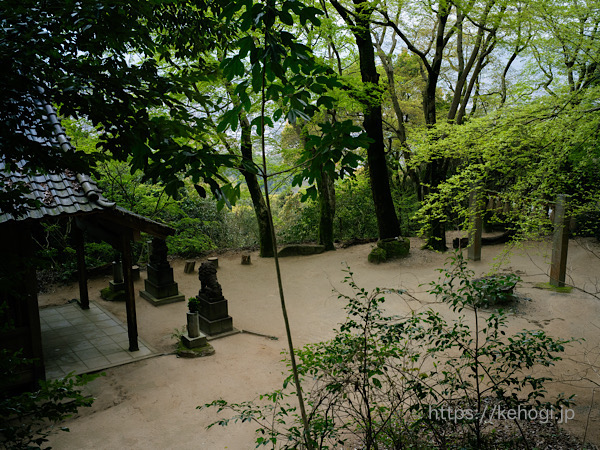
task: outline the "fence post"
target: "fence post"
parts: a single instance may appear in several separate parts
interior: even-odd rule
[[[476,184],[470,194],[469,201],[470,220],[469,233],[468,257],[470,260],[477,261],[481,260],[482,223],[480,199],[480,192],[479,188]]]
[[[568,248],[568,218],[566,214],[566,196],[563,194],[558,194],[556,200],[554,212],[554,218],[553,223],[554,227],[552,255],[550,274],[550,284],[554,286],[561,287],[565,286],[566,272],[566,267]]]

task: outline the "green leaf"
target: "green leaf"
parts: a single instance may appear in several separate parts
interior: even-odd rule
[[[279,17],[282,23],[287,24],[285,25],[293,26],[294,24],[294,22],[292,17],[287,11],[283,11],[283,10],[279,12]]]
[[[317,107],[323,106],[328,109],[333,109],[334,107],[334,98],[329,96],[323,95],[322,94],[317,101]]]
[[[287,116],[287,120],[292,124],[295,124],[298,118],[300,118],[307,121],[310,121],[310,116],[309,116],[302,111],[297,109],[291,108],[288,112],[286,118]]]
[[[323,14],[322,11],[314,7],[305,7],[300,10],[299,15],[300,21],[302,25],[305,25],[308,20],[315,26],[319,26],[321,22],[318,16]]]

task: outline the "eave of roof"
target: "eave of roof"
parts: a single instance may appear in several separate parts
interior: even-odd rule
[[[22,215],[18,216],[2,212],[0,204],[0,224],[30,220],[39,220],[67,216],[77,216],[102,213],[105,218],[122,227],[139,230],[162,238],[175,233],[174,229],[120,207],[104,198],[96,182],[86,175],[77,174],[67,169],[60,173],[32,174],[27,169],[25,160],[12,165],[17,170],[8,171],[4,160],[0,157],[0,176],[3,180],[5,187],[9,189],[13,186],[24,185],[28,188],[29,192],[24,195],[24,200],[30,200],[39,207],[28,207]],[[36,101],[37,107],[43,109],[46,119],[53,127],[53,135],[51,139],[40,137],[34,128],[17,131],[22,133],[30,139],[51,146],[60,146],[63,151],[75,151],[58,119],[53,106]]]

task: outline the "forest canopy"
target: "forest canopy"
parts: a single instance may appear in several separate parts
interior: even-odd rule
[[[23,159],[31,172],[69,168],[111,176],[105,169],[118,160],[143,184],[159,183],[166,197],[199,199],[211,192],[221,206],[248,205],[256,216],[255,240],[264,256],[272,256],[262,178],[285,202],[299,193],[301,217],[292,229],[308,224],[319,233],[297,233],[291,240],[316,239],[331,249],[334,240],[346,237],[342,195],[353,177],[369,189],[361,191],[376,227],[353,226],[354,237],[393,237],[421,231],[432,249],[446,249],[445,230],[465,227],[467,197],[475,187],[484,194],[488,220],[526,233],[543,228],[556,194],[567,194],[572,214],[591,224],[598,213],[599,43],[600,5],[595,1],[534,1],[496,0],[371,2],[272,0],[261,2],[233,0],[171,1],[122,1],[1,2],[0,59],[3,65],[1,150],[3,162],[9,169]],[[39,101],[55,106],[80,145],[77,151],[65,152],[27,138],[23,130],[36,128],[39,134],[49,133]],[[2,210],[18,209],[23,186],[10,186],[0,178]],[[265,150],[265,166],[259,155]]]

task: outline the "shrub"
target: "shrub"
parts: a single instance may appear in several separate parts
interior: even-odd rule
[[[54,427],[61,421],[75,414],[80,407],[90,407],[95,399],[82,393],[83,386],[100,375],[90,375],[74,376],[70,374],[64,378],[56,380],[40,380],[37,388],[29,392],[14,392],[13,387],[23,374],[23,368],[34,364],[35,360],[23,357],[23,350],[15,351],[1,348],[0,353],[0,448],[12,450],[46,448],[47,437],[54,431]],[[0,335],[5,335],[15,331],[6,303],[0,301]],[[60,427],[61,431],[69,431],[66,427]]]
[[[336,210],[334,222],[334,233],[336,238],[342,240],[346,240],[354,238],[369,238],[378,236],[378,229],[372,193],[369,182],[368,175],[365,171],[357,171],[355,176],[345,178],[336,183]]]
[[[207,226],[206,222],[197,218],[184,218],[175,223],[175,227],[177,231],[175,235],[167,237],[167,245],[171,254],[177,254],[183,256],[194,256],[206,253],[217,248],[215,244],[207,235],[204,231]]]
[[[299,193],[292,193],[278,197],[275,203],[274,220],[276,230],[280,239],[281,243],[299,243],[309,241],[316,241],[318,237],[319,219],[319,208],[318,203],[310,199],[303,202],[301,200],[302,195]]]
[[[369,292],[356,285],[349,270],[346,279],[353,291],[353,295],[338,295],[346,301],[347,320],[339,327],[333,340],[308,345],[298,351],[298,366],[307,398],[309,429],[303,431],[295,405],[288,402],[295,388],[291,374],[284,382],[283,389],[259,397],[261,403],[249,402],[230,404],[221,399],[203,406],[233,411],[234,415],[211,424],[225,425],[238,421],[253,421],[258,424],[256,444],[284,448],[302,447],[305,432],[315,449],[343,446],[348,442],[358,448],[480,448],[500,446],[510,447],[516,444],[515,436],[498,436],[484,423],[487,405],[491,400],[506,408],[556,408],[570,404],[570,399],[560,397],[552,404],[544,399],[544,385],[550,378],[532,375],[534,367],[553,365],[568,341],[552,339],[541,331],[524,331],[506,337],[506,317],[502,310],[483,316],[479,309],[485,303],[486,289],[470,279],[472,275],[461,256],[456,255],[449,269],[442,269],[443,276],[428,291],[444,301],[457,313],[468,307],[473,311],[473,323],[467,323],[463,315],[450,324],[434,309],[399,317],[385,315],[381,308],[385,294],[394,291],[379,289]],[[430,413],[454,407],[470,411],[472,416],[440,418]],[[523,433],[516,440],[524,441],[527,434]]]

